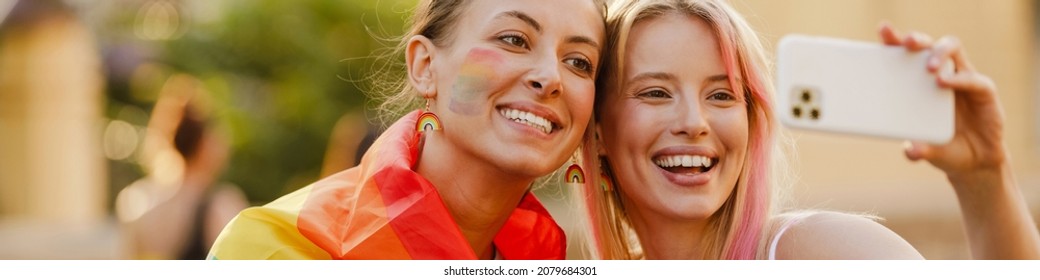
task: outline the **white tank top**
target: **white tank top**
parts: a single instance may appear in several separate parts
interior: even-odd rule
[[[782,235],[793,225],[818,212],[801,212],[799,213],[789,214],[789,215],[780,227],[776,231],[773,237],[771,238],[768,249],[768,260],[776,260],[776,249],[780,240]]]

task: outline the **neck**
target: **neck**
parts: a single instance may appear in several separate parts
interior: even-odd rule
[[[658,213],[652,213],[648,211],[639,211],[633,206],[628,213],[633,227],[637,234],[643,251],[647,259],[693,260],[698,259],[704,259],[706,250],[703,243],[704,237],[708,235],[708,219],[689,220],[663,216]]]
[[[535,179],[505,172],[467,153],[454,148],[443,141],[438,132],[431,132],[426,135],[425,143],[420,152],[421,157],[416,171],[434,185],[447,208],[478,258],[489,259],[493,257],[492,242]]]

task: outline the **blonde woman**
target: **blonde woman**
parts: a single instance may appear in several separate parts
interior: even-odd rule
[[[586,188],[591,220],[590,247],[595,257],[611,259],[914,259],[923,257],[899,235],[866,217],[823,211],[804,211],[774,214],[774,200],[781,159],[775,138],[779,127],[772,112],[773,88],[763,49],[756,35],[741,16],[721,0],[621,0],[608,9],[608,48],[596,102],[596,136],[586,142],[599,157],[605,175],[598,186]],[[942,60],[953,60],[958,71],[950,77],[936,77],[937,84],[957,92],[957,132],[950,144],[935,146],[915,143],[905,151],[910,160],[927,160],[946,173],[960,200],[974,257],[979,258],[1039,258],[1040,238],[1012,177],[1002,137],[1002,115],[993,84],[986,76],[975,72],[955,38],[945,38],[934,43],[924,35],[900,36],[886,25],[880,35],[887,44],[905,46],[910,52],[930,48],[934,53],[925,71],[935,72]]]
[[[266,205],[242,211],[221,234],[209,255],[217,259],[563,259],[566,253],[565,234],[529,190],[535,179],[549,174],[569,160],[584,136],[592,113],[596,72],[604,38],[603,5],[592,0],[536,1],[476,0],[467,1],[423,0],[415,11],[412,28],[401,45],[407,70],[402,92],[390,98],[390,105],[413,110],[388,128],[365,153],[359,166],[332,175]]]

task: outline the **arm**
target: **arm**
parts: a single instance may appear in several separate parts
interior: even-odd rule
[[[1040,259],[1040,236],[1023,197],[1014,179],[1003,137],[1004,115],[992,80],[974,69],[958,39],[951,37],[944,37],[934,43],[927,35],[913,32],[906,36],[901,36],[890,26],[883,24],[879,33],[886,44],[904,46],[910,51],[929,49],[933,52],[927,66],[928,72],[937,73],[942,61],[953,60],[956,72],[948,77],[937,76],[937,85],[955,90],[956,133],[950,142],[942,145],[933,145],[915,142],[908,145],[905,154],[911,160],[925,160],[945,172],[958,198],[973,257],[977,259]]]
[[[973,257],[977,259],[1040,259],[1040,237],[1024,199],[1016,184],[1008,166],[1004,165],[997,170],[970,173],[961,175],[948,173],[948,177],[957,194]]]

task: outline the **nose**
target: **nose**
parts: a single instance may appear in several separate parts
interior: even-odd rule
[[[706,112],[701,108],[700,104],[696,98],[684,98],[679,100],[675,113],[675,120],[670,129],[672,134],[683,137],[692,138],[707,135],[710,130],[706,116]]]
[[[555,55],[545,55],[538,59],[527,76],[526,81],[527,86],[542,97],[554,97],[559,95],[562,91],[561,76],[559,67],[559,63]]]

